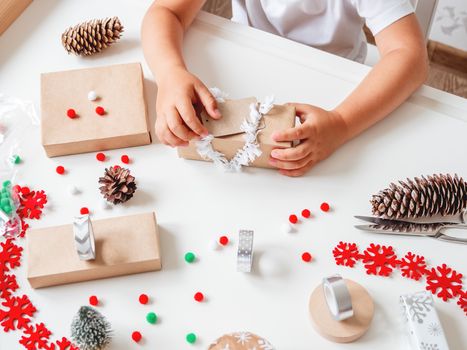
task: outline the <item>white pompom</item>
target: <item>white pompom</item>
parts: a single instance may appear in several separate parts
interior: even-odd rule
[[[97,98],[98,97],[95,91],[92,90],[88,92],[88,100],[93,101],[95,101]]]
[[[288,223],[286,222],[281,225],[281,231],[285,233],[290,233],[294,232],[294,228]]]
[[[80,193],[81,192],[78,187],[77,187],[74,185],[70,185],[68,189],[68,192],[72,195],[76,195]]]
[[[219,242],[215,239],[211,239],[209,242],[209,246],[210,250],[218,250],[220,246]]]
[[[110,209],[112,208],[111,203],[110,203],[106,200],[102,200],[101,203],[101,208],[105,210]]]

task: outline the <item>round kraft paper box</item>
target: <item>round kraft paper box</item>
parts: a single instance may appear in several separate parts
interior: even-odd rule
[[[222,336],[209,346],[208,350],[248,350],[252,349],[271,350],[276,350],[267,340],[249,332],[236,332]]]

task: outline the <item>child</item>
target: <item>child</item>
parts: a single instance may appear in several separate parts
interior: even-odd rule
[[[351,94],[332,110],[325,110],[316,106],[294,103],[301,124],[293,128],[275,133],[272,137],[277,141],[300,140],[299,145],[290,149],[276,149],[271,153],[270,163],[286,176],[301,176],[318,162],[326,158],[347,141],[382,119],[397,107],[425,81],[428,68],[425,42],[409,0],[234,0],[234,19],[250,25],[360,62],[364,60],[366,53],[366,43],[362,30],[365,22],[374,35],[381,59]],[[212,118],[217,119],[221,117],[214,98],[204,84],[187,70],[181,52],[183,35],[204,3],[204,0],[158,0],[153,3],[143,20],[142,31],[142,43],[145,56],[158,84],[156,133],[161,142],[171,146],[184,146],[191,140],[205,136],[207,131],[195,114],[193,104],[200,102]]]

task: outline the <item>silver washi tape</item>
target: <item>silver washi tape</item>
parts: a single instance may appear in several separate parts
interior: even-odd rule
[[[92,225],[90,220],[89,215],[82,215],[74,218],[73,226],[74,238],[76,250],[80,260],[95,260],[95,240]]]
[[[331,314],[335,320],[340,321],[347,319],[353,316],[354,312],[353,311],[351,297],[347,287],[343,278],[339,275],[334,275],[323,279],[323,285],[324,295],[329,309]]]
[[[254,231],[250,230],[239,230],[239,239],[237,255],[237,271],[242,272],[251,272],[253,260],[253,243]]]

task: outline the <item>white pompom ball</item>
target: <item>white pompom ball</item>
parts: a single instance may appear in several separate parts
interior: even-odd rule
[[[93,101],[95,101],[97,98],[98,97],[95,91],[92,90],[88,92],[88,100]]]
[[[80,193],[80,192],[79,188],[74,185],[70,185],[68,189],[68,190],[71,195],[76,195]]]
[[[210,239],[209,244],[210,251],[211,250],[218,250],[220,246],[217,240],[215,239]]]
[[[287,223],[283,223],[281,226],[281,231],[285,233],[290,233],[294,232],[294,228],[290,225],[292,224]]]
[[[273,248],[256,255],[255,258],[257,260],[258,268],[260,275],[264,277],[275,278],[282,277],[287,274],[287,268],[286,259],[280,251],[281,250]]]

